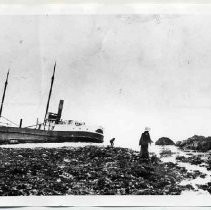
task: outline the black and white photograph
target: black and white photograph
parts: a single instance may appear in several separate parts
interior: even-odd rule
[[[58,8],[42,10],[37,14],[28,8],[21,12],[20,7],[13,11],[0,8],[0,197],[4,198],[57,197],[74,198],[90,196],[94,199],[104,196],[108,199],[118,197],[126,200],[128,195],[136,199],[159,197],[174,197],[181,198],[192,197],[210,198],[211,190],[211,8],[209,4],[203,13],[197,9],[181,8],[165,10],[131,8],[109,13],[103,12],[101,7],[96,7],[94,12],[89,12],[88,7],[81,12],[68,12],[68,6],[63,10]]]

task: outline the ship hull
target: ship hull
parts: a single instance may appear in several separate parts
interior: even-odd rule
[[[83,142],[102,143],[103,141],[103,135],[98,133],[86,131],[55,131],[43,130],[26,128],[8,127],[0,127],[0,144],[21,143],[45,143],[58,142],[56,143],[63,142]]]

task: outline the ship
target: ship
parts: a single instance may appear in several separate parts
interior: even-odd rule
[[[57,113],[48,112],[52,91],[54,80],[56,65],[55,61],[54,67],[53,74],[51,78],[51,82],[44,119],[42,123],[37,122],[36,125],[26,127],[22,127],[22,118],[18,126],[14,126],[2,125],[0,123],[0,144],[8,144],[31,143],[49,143],[72,142],[100,143],[103,143],[104,136],[103,133],[103,126],[94,126],[88,125],[84,122],[73,120],[64,120],[60,117],[62,117],[62,112],[63,108],[64,100],[60,100]],[[0,111],[0,120],[3,116],[2,113],[6,90],[8,84],[9,70],[8,70],[3,93]]]

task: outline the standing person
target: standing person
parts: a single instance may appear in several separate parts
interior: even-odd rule
[[[141,146],[140,154],[141,158],[147,159],[149,158],[148,145],[149,144],[153,143],[152,142],[151,138],[150,137],[150,133],[149,135],[150,128],[148,127],[146,127],[144,132],[142,134],[139,142],[139,146]]]

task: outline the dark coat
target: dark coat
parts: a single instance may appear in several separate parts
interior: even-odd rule
[[[148,131],[144,131],[146,132],[142,133],[139,143],[139,145],[148,145],[150,143],[151,145],[151,141],[152,142]]]
[[[112,138],[110,141],[111,144],[114,142],[115,138]]]

